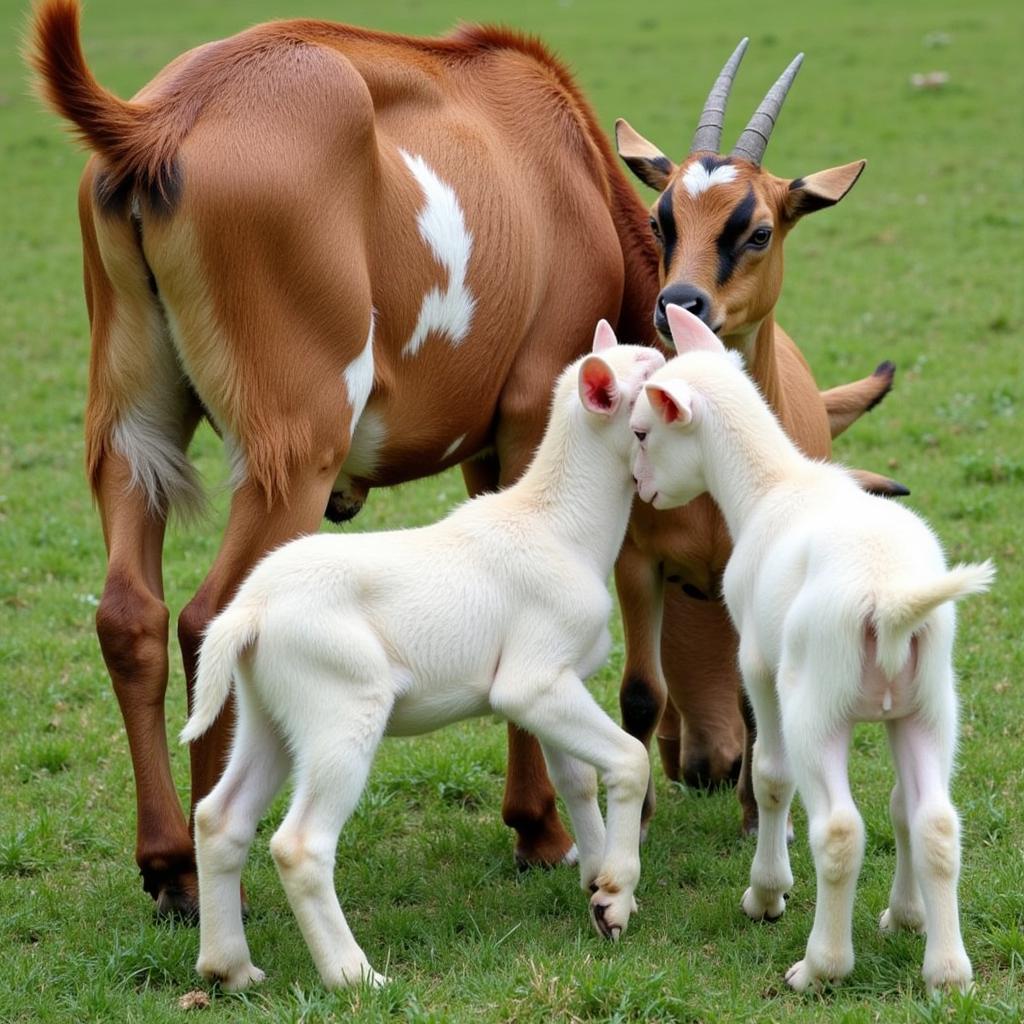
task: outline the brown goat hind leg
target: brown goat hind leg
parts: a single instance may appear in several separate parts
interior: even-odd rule
[[[96,616],[97,633],[126,728],[136,785],[137,813],[136,861],[142,874],[144,888],[156,901],[159,912],[171,911],[182,888],[196,892],[192,842],[170,770],[164,705],[168,674],[168,611],[163,599],[161,559],[166,517],[150,509],[141,490],[131,487],[131,469],[120,455],[106,454],[99,470],[96,492],[108,554],[107,578]]]
[[[624,729],[648,746],[665,706],[666,692],[660,657],[663,588],[660,565],[641,552],[628,535],[615,565],[615,577],[626,641],[626,659],[620,693],[620,705]],[[652,772],[642,814],[644,835],[655,808],[655,792]]]

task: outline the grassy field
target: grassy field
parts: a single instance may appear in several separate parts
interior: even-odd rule
[[[281,803],[264,823],[247,870],[250,946],[269,980],[245,997],[214,996],[210,1020],[739,1021],[1019,1021],[1024,1018],[1024,693],[1024,594],[1021,510],[1024,493],[1024,260],[1024,134],[1021,130],[1023,7],[1015,0],[870,0],[842,6],[795,0],[757,6],[725,0],[704,8],[656,0],[643,4],[392,0],[133,3],[90,0],[85,21],[85,48],[101,82],[127,96],[180,50],[271,16],[316,15],[409,32],[440,32],[458,19],[502,20],[541,34],[572,64],[607,130],[621,114],[673,156],[685,151],[704,93],[739,36],[753,41],[735,91],[726,136],[737,134],[769,83],[798,49],[809,55],[765,160],[776,173],[794,176],[866,156],[869,170],[842,206],[807,220],[792,237],[780,319],[801,344],[823,386],[862,375],[885,357],[900,366],[895,393],[839,445],[840,458],[900,477],[956,558],[996,557],[1001,575],[993,593],[963,606],[958,656],[964,729],[954,796],[964,818],[963,925],[979,983],[973,995],[929,1002],[920,981],[921,939],[878,934],[895,859],[886,801],[891,775],[880,730],[858,730],[851,770],[870,835],[855,915],[856,970],[841,989],[800,998],[785,989],[782,973],[802,952],[813,908],[813,871],[798,810],[794,890],[787,915],[771,928],[751,925],[737,909],[753,848],[740,838],[733,794],[700,795],[659,783],[659,810],[645,851],[640,910],[624,943],[613,947],[593,936],[573,872],[517,874],[498,811],[503,781],[504,728],[484,719],[420,740],[385,743],[361,807],[341,838],[336,878],[351,925],[375,965],[396,980],[379,993],[323,993],[265,849]],[[181,1020],[180,997],[196,987],[196,930],[156,923],[133,866],[134,799],[127,745],[92,627],[105,567],[102,540],[82,474],[82,413],[88,346],[74,190],[83,158],[28,95],[16,50],[27,5],[1,0],[4,50],[0,70],[0,259],[0,667],[0,1022]],[[188,599],[212,558],[225,505],[224,468],[216,439],[204,429],[194,454],[216,498],[214,522],[169,534],[166,574],[172,613]],[[352,530],[431,522],[462,496],[461,478],[452,474],[374,495]],[[594,689],[612,709],[623,656],[621,638]],[[171,678],[169,716],[174,732],[184,719],[184,683],[178,667]],[[912,72],[948,71],[942,90],[914,91]],[[176,748],[173,766],[185,798],[187,758]]]

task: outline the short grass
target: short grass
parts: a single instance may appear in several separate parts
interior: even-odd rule
[[[250,942],[269,981],[242,998],[216,994],[206,1017],[219,1020],[732,1021],[1018,1021],[1024,1018],[1024,830],[1018,812],[1024,788],[1022,501],[1024,478],[1024,380],[1021,373],[1024,144],[1020,119],[1022,8],[1013,0],[869,0],[844,6],[793,0],[755,6],[732,0],[711,5],[523,2],[288,2],[132,4],[122,0],[91,0],[85,22],[86,49],[101,81],[126,96],[182,49],[267,17],[307,14],[412,32],[437,32],[459,19],[503,20],[542,34],[573,64],[606,129],[619,114],[674,155],[684,152],[705,90],[740,34],[753,37],[727,124],[737,134],[769,82],[799,48],[809,55],[768,153],[771,169],[794,176],[866,155],[869,171],[842,206],[809,219],[792,238],[782,321],[803,346],[822,384],[838,384],[891,357],[900,367],[895,394],[840,444],[840,457],[902,478],[957,558],[996,557],[1001,574],[993,594],[964,605],[958,659],[963,699],[963,736],[955,797],[964,818],[963,924],[979,983],[974,995],[929,1003],[919,977],[921,939],[877,934],[895,856],[886,811],[889,771],[879,730],[858,731],[852,770],[870,835],[854,922],[858,964],[847,985],[804,998],[786,991],[781,973],[801,953],[813,912],[813,875],[799,811],[793,898],[783,920],[770,928],[749,924],[737,910],[752,851],[739,837],[732,794],[699,795],[659,783],[660,807],[644,857],[640,912],[623,944],[611,946],[592,936],[572,871],[517,875],[500,815],[505,729],[481,720],[424,739],[385,743],[361,807],[342,837],[336,880],[354,930],[375,964],[396,980],[380,993],[323,993],[276,879],[265,846],[281,804],[263,826],[247,872]],[[74,188],[82,159],[28,95],[15,51],[26,4],[1,0],[6,55],[0,68],[0,172],[2,176],[0,579],[0,1021],[178,1021],[180,996],[195,988],[196,930],[155,923],[132,866],[133,790],[125,738],[91,625],[105,567],[100,531],[83,481],[81,427],[87,347]],[[214,522],[170,535],[167,550],[168,603],[180,609],[212,558],[224,507],[223,466],[214,438],[203,432],[195,455],[217,497]],[[460,479],[452,474],[377,494],[351,530],[433,521],[462,495]],[[593,686],[613,709],[622,642]],[[907,82],[913,71],[947,70],[947,88],[918,93]],[[167,701],[173,730],[184,720],[183,681],[175,669]],[[185,798],[187,758],[176,749],[173,767]]]

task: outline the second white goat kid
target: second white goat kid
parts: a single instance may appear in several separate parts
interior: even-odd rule
[[[259,820],[290,770],[294,776],[293,802],[269,845],[284,888],[325,986],[381,982],[346,924],[332,881],[338,833],[357,804],[381,737],[423,733],[471,716],[495,712],[537,735],[574,826],[583,888],[591,891],[590,916],[599,933],[616,940],[627,928],[639,873],[640,814],[650,772],[646,749],[600,709],[582,682],[606,660],[610,644],[607,627],[611,604],[606,581],[623,540],[633,496],[629,415],[642,384],[665,360],[653,349],[616,344],[611,327],[603,320],[596,331],[593,352],[567,369],[556,383],[547,431],[525,476],[507,490],[468,501],[435,526],[386,533],[312,536],[290,542],[260,563],[210,627],[200,650],[195,705],[181,740],[194,741],[214,722],[234,684],[238,722],[228,765],[219,783],[196,808],[195,827],[200,899],[199,973],[235,990],[264,977],[251,961],[242,922],[239,877]],[[597,771],[607,786],[607,835],[597,800]]]
[[[898,504],[866,494],[841,467],[806,459],[782,430],[739,362],[697,318],[671,305],[668,318],[679,355],[654,376],[637,402],[631,422],[640,446],[633,465],[641,498],[661,509],[683,504],[707,490],[723,511],[735,547],[723,578],[723,596],[740,637],[739,666],[757,721],[752,778],[760,816],[756,853],[741,908],[753,919],[777,918],[793,883],[786,841],[788,809],[796,786],[806,806],[817,877],[816,913],[804,958],[790,967],[785,980],[796,990],[849,975],[854,963],[851,930],[854,889],[863,858],[864,826],[850,792],[847,768],[848,747],[855,722],[885,722],[898,776],[890,803],[897,853],[895,876],[881,929],[927,930],[923,974],[928,989],[970,986],[972,969],[961,938],[957,899],[960,860],[959,821],[948,795],[958,723],[952,659],[955,599],[987,590],[995,574],[991,562],[948,569],[935,534],[918,516]]]

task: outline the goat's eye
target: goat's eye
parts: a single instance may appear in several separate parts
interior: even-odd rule
[[[647,431],[634,430],[634,434],[638,441],[642,443],[645,439],[647,435]]]
[[[750,235],[749,244],[756,248],[764,248],[768,243],[772,235],[772,230],[768,227],[759,227]]]
[[[662,241],[662,232],[659,224],[656,218],[651,217],[649,221],[650,228],[655,238],[660,242]]]

